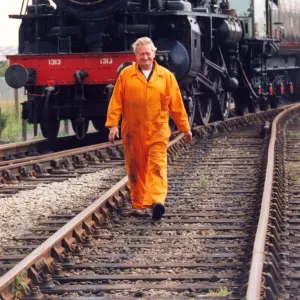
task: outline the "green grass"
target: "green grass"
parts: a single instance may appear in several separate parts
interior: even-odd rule
[[[221,288],[216,291],[210,291],[208,294],[209,297],[222,297],[230,295],[231,293],[230,289],[227,289],[227,287],[223,287],[225,288]]]
[[[14,295],[14,300],[18,300],[22,298],[23,291],[28,288],[27,284],[25,283],[27,282],[26,278],[28,277],[27,272],[28,271],[23,271],[16,277],[15,281],[10,285],[11,294],[12,292]]]
[[[295,164],[291,162],[287,164],[286,163],[285,168],[286,174],[289,180],[293,180],[294,181],[298,180],[297,172],[297,168]]]
[[[290,137],[294,136],[296,134],[292,131],[288,130],[287,132],[287,136]]]
[[[1,129],[1,140],[4,140],[10,142],[15,142],[22,141],[22,125],[21,110],[21,106],[20,104],[19,111],[19,115],[17,115],[16,117],[14,100],[12,99],[10,100],[1,100],[0,102],[1,114],[0,123],[3,127]],[[33,125],[27,124],[27,136],[32,135],[33,129]],[[42,138],[42,137],[41,133],[38,138]]]
[[[5,126],[1,134],[1,138],[2,140],[6,140],[10,142],[14,142],[21,141],[22,139],[22,120],[20,116],[16,117],[14,107],[7,107],[6,109],[2,109],[1,112],[1,121],[5,120]],[[31,125],[27,124],[27,132],[32,131],[33,131],[33,125]]]
[[[22,123],[21,112],[22,108],[19,104],[19,113],[17,117],[16,114],[15,103],[13,99],[5,100],[0,99],[0,104],[1,114],[0,123],[0,127],[3,126],[2,133],[0,129],[0,138],[3,141],[7,141],[10,143],[16,142],[23,141],[22,136]],[[26,128],[27,136],[27,140],[34,140],[43,138],[39,124],[38,127],[37,135],[35,138],[33,135],[33,124],[28,124],[27,122]],[[64,127],[64,123],[62,120],[60,126],[60,131],[58,137],[68,136],[69,134],[65,132]],[[73,131],[70,123],[69,126],[69,131],[71,135]],[[24,101],[24,97],[19,95],[20,99],[20,103]]]
[[[201,188],[206,189],[209,185],[208,178],[203,175],[201,175],[199,180],[200,186]]]
[[[5,72],[8,67],[9,66],[8,61],[0,61],[0,77],[3,77],[5,73]]]

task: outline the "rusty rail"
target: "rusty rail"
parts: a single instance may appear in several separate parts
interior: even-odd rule
[[[100,140],[99,139],[99,135],[96,131],[96,133],[89,133],[84,141],[85,142],[80,142],[73,136],[59,137],[54,141],[50,141],[46,139],[40,139],[32,141],[26,141],[6,144],[0,145],[0,159],[7,159],[7,157],[16,155],[23,154],[30,152],[34,150],[39,152],[43,152],[46,150],[56,150],[60,149],[65,150],[67,144],[69,148],[73,148],[77,146],[86,146],[93,143],[91,142],[96,139]]]
[[[58,167],[63,169],[60,171],[66,171],[66,168],[72,168],[72,163],[74,162],[79,165],[78,161],[81,161],[82,167],[85,160],[88,163],[94,164],[101,161],[112,160],[125,157],[124,156],[122,145],[122,140],[117,140],[113,145],[109,142],[84,146],[78,148],[65,150],[52,153],[44,154],[37,156],[30,156],[13,160],[5,161],[0,161],[0,180],[6,183],[9,183],[14,181],[16,177],[21,177],[23,178],[38,175],[39,171],[43,173],[41,169],[45,170],[46,172],[54,169]],[[0,152],[7,153],[13,155],[17,153],[19,149],[27,149],[40,143],[47,143],[46,139],[40,141],[17,143],[0,147]],[[176,141],[182,137],[178,132],[172,134]]]
[[[257,232],[255,238],[248,284],[246,298],[248,300],[257,300],[261,299],[261,296],[266,279],[264,273],[264,265],[266,262],[266,244],[268,233],[268,228],[273,225],[270,222],[270,213],[272,201],[272,198],[278,197],[278,193],[273,197],[274,187],[277,192],[279,190],[274,185],[275,180],[277,180],[274,175],[278,170],[281,171],[277,156],[279,151],[278,140],[278,136],[282,133],[284,124],[296,114],[300,114],[300,104],[297,104],[280,113],[274,120],[272,124],[272,131],[269,145],[267,166],[260,214],[259,219]]]
[[[84,162],[94,163],[111,159],[123,152],[122,147],[122,141],[118,141],[113,145],[107,143],[103,143],[90,146],[87,146],[76,149],[66,150],[54,153],[46,154],[34,157],[29,157],[13,161],[9,161],[9,164],[2,166],[0,161],[0,180],[9,183],[14,181],[17,176],[23,177],[23,178],[37,175],[56,168],[62,171],[67,171],[67,168],[73,168],[72,163],[79,164],[81,163],[84,168]]]

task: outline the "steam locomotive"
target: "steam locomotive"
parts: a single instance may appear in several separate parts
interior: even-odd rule
[[[264,110],[277,106],[280,98],[294,94],[299,84],[299,55],[300,43],[299,20],[300,0],[252,0],[248,1],[210,0],[73,0],[33,0],[25,5],[23,0],[21,13],[9,17],[22,20],[19,31],[19,55],[8,56],[11,65],[5,73],[6,82],[13,88],[25,87],[27,99],[22,105],[22,118],[34,124],[36,133],[38,123],[44,137],[51,139],[57,136],[61,120],[69,119],[78,138],[84,139],[90,120],[96,129],[106,135],[104,126],[108,104],[117,75],[127,65],[136,60],[130,45],[141,36],[150,36],[158,48],[156,58],[157,62],[174,72],[180,86],[185,106],[191,123],[206,124],[212,120],[223,120],[228,117],[231,104],[234,103],[236,113],[241,116],[245,111],[254,112],[259,109]]]

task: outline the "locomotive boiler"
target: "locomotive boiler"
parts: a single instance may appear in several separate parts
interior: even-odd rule
[[[22,20],[19,31],[19,55],[8,56],[11,64],[5,75],[7,83],[14,88],[26,87],[27,100],[22,105],[22,117],[34,125],[36,132],[38,123],[45,138],[53,138],[57,136],[61,119],[69,119],[78,138],[83,139],[90,123],[106,136],[104,125],[108,104],[117,75],[126,65],[136,61],[130,45],[141,36],[150,36],[158,48],[156,58],[157,62],[174,72],[180,86],[185,106],[191,123],[205,124],[212,120],[222,120],[228,117],[231,104],[235,104],[236,114],[243,114],[247,108],[250,112],[276,106],[281,96],[293,93],[299,67],[296,44],[288,51],[280,51],[285,33],[278,2],[252,0],[251,5],[235,0],[230,4],[228,0],[194,0],[190,1],[182,0],[75,0],[34,0],[25,6],[23,1],[21,14],[9,17]]]

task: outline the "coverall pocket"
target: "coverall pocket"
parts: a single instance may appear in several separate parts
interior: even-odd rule
[[[164,111],[168,111],[169,108],[170,96],[167,96],[161,95],[161,110]]]
[[[160,123],[167,123],[169,118],[169,111],[167,110],[162,110],[164,111],[160,111],[160,112],[157,122]]]
[[[151,137],[151,142],[153,143],[160,142],[166,144],[168,143],[169,139],[171,133],[169,125],[167,121],[159,122],[158,123],[157,121],[152,123],[150,135]]]

